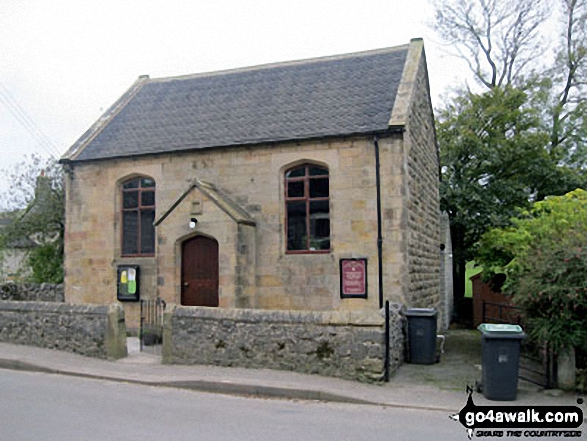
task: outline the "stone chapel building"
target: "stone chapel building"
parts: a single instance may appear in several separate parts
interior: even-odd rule
[[[168,303],[209,307],[302,310],[379,309],[384,299],[413,307],[437,307],[441,306],[440,255],[439,164],[423,40],[414,38],[408,45],[359,53],[161,79],[142,76],[62,157],[66,178],[65,296],[70,303],[113,303],[130,274],[121,275],[120,267],[135,268],[139,298],[162,298]],[[138,302],[123,302],[130,326],[138,321]],[[359,269],[359,277],[347,272]]]

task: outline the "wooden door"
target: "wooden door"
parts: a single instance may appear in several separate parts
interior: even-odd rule
[[[217,307],[219,303],[218,289],[219,285],[218,242],[213,239],[202,236],[197,236],[182,243],[182,269],[181,292],[181,304],[188,306],[206,306]]]

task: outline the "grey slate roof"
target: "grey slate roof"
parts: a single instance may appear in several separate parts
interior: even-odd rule
[[[346,55],[164,79],[144,79],[135,84],[107,113],[104,118],[78,140],[62,159],[80,161],[227,146],[231,146],[375,132],[387,129],[405,64],[409,45],[392,48]]]

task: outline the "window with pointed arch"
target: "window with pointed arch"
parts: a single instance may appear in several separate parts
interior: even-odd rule
[[[153,224],[155,220],[155,180],[145,177],[137,177],[126,181],[122,185],[122,252],[122,256],[153,256],[155,252],[155,228]]]
[[[286,252],[291,254],[298,253],[329,253],[331,247],[330,236],[329,189],[329,172],[327,168],[312,164],[303,164],[286,170],[284,178],[286,214],[285,227],[287,238]]]

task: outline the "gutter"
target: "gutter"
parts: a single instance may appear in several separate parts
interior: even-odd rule
[[[139,152],[124,154],[115,154],[111,156],[106,156],[84,159],[73,159],[69,157],[62,157],[58,163],[76,165],[82,163],[86,163],[111,160],[132,159],[150,157],[154,157],[171,154],[191,154],[197,152],[203,152],[207,153],[212,150],[265,146],[270,148],[276,144],[290,144],[304,142],[312,142],[329,141],[333,139],[343,139],[362,138],[377,135],[384,137],[406,131],[403,125],[390,126],[388,128],[380,130],[365,132],[352,132],[340,134],[314,135],[305,137],[277,138],[273,138],[245,141],[237,141],[231,144],[208,145],[202,146],[188,145],[176,146],[169,150],[161,151]]]

